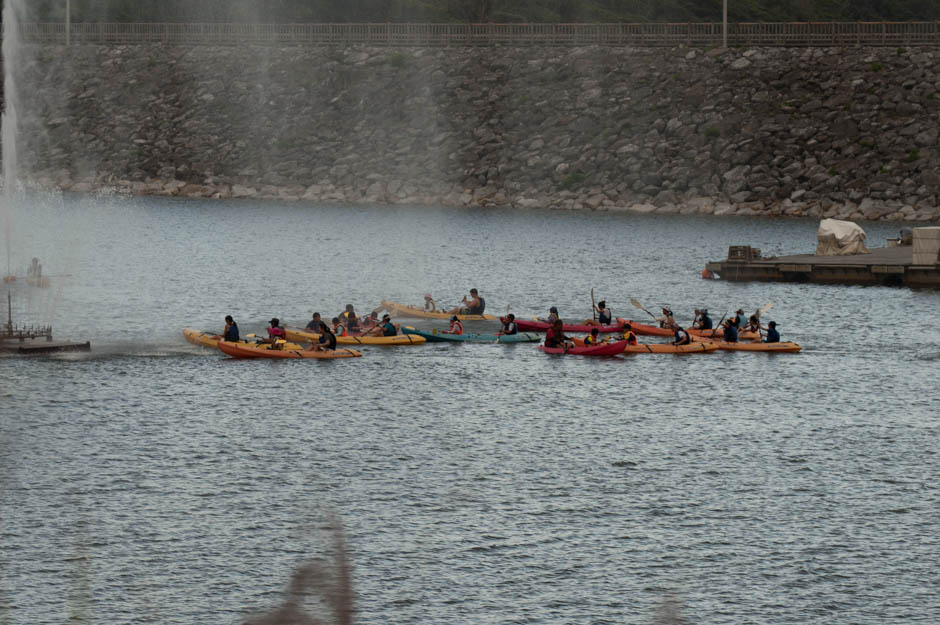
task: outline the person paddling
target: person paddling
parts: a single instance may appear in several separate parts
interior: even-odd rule
[[[360,330],[360,326],[358,317],[355,312],[354,308],[352,304],[347,304],[344,311],[340,316],[348,333],[358,333]]]
[[[505,335],[513,335],[518,333],[518,327],[516,323],[514,314],[510,313],[502,319],[503,326],[501,332],[498,334]]]
[[[775,321],[770,321],[767,326],[766,335],[765,339],[762,341],[765,343],[780,343],[780,337],[779,333],[776,329],[777,325]]]
[[[595,345],[601,342],[599,338],[599,332],[598,328],[594,327],[591,331],[589,335],[585,337],[584,342],[584,346],[590,346]]]
[[[628,322],[624,322],[621,326],[621,330],[623,334],[623,339],[626,340],[629,345],[635,345],[638,343],[637,336],[633,333],[632,329],[632,325]]]
[[[269,327],[267,328],[268,338],[261,340],[261,343],[273,345],[275,348],[279,347],[278,340],[286,340],[286,333],[284,329],[280,327],[278,318],[272,318],[269,323]]]
[[[311,342],[311,345],[306,349],[309,351],[321,351],[336,350],[337,340],[336,336],[325,322],[321,322],[319,330],[319,340],[315,342]]]
[[[424,296],[425,303],[424,306],[424,310],[427,312],[437,312],[436,302],[433,299],[430,293],[426,293]]]
[[[602,300],[597,303],[597,305],[593,307],[597,314],[597,320],[585,320],[585,325],[609,325],[612,320],[612,311],[606,307],[606,302]]]
[[[726,342],[734,343],[738,342],[738,333],[736,324],[733,321],[733,319],[727,319],[722,324],[724,328],[723,333],[723,340]]]
[[[691,338],[687,331],[679,326],[677,323],[673,322],[670,327],[674,332],[674,341],[671,343],[678,346],[683,345],[687,345],[691,343]]]
[[[705,330],[709,330],[713,328],[713,320],[709,317],[707,309],[695,309],[695,318],[692,324],[694,328]]]
[[[239,339],[239,331],[238,326],[231,315],[227,315],[225,318],[225,327],[222,336],[222,340],[226,341],[237,342]]]
[[[333,327],[332,331],[335,335],[344,337],[348,334],[345,326],[342,321],[339,317],[334,317],[332,320]]]
[[[456,307],[448,312],[448,314],[475,315],[483,315],[485,308],[485,300],[480,297],[476,288],[471,288],[469,292],[469,299],[466,295],[462,298],[463,306]]]
[[[367,334],[374,336],[396,336],[398,328],[391,322],[391,318],[389,314],[384,314],[381,323],[368,331]]]
[[[306,324],[305,329],[309,331],[314,333],[318,333],[321,321],[321,314],[318,312],[314,312],[311,321]]]
[[[761,327],[757,315],[751,315],[744,327],[739,330],[742,332],[749,332],[760,333]]]
[[[558,318],[551,327],[546,332],[544,346],[548,348],[564,348],[566,351],[571,345],[569,337],[565,336],[563,329],[563,322]]]
[[[670,328],[672,323],[674,323],[673,311],[667,307],[662,307],[662,316],[655,318],[659,322],[660,328]]]
[[[445,334],[462,335],[463,333],[463,327],[457,315],[453,315],[450,320],[450,325],[448,330],[441,332]]]

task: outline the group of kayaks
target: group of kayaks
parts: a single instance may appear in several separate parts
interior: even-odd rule
[[[585,345],[583,338],[574,338],[567,347],[547,347],[540,345],[537,349],[550,354],[597,356],[615,356],[621,354],[677,354],[710,353],[718,350],[733,351],[796,353],[803,348],[794,342],[763,343],[758,333],[740,332],[738,342],[724,342],[721,329],[705,330],[691,328],[687,331],[694,341],[685,345],[675,345],[671,343],[631,343],[625,340],[604,339],[594,345]],[[307,349],[305,344],[317,344],[321,335],[306,330],[285,328],[286,339],[273,344],[247,340],[223,341],[219,335],[187,328],[182,331],[187,341],[198,345],[215,348],[234,358],[301,358],[324,359],[359,357],[363,354],[355,349],[315,350]],[[335,337],[338,345],[402,346],[422,344],[426,342],[457,342],[506,343],[540,342],[550,323],[544,321],[515,319],[518,329],[517,334],[473,333],[452,334],[435,329],[424,330],[409,326],[401,326],[401,333],[393,336],[378,336],[355,334]],[[617,323],[601,326],[589,324],[563,324],[563,332],[589,334],[595,327],[600,335],[622,334],[626,323],[637,336],[673,337],[673,330],[617,317]],[[453,315],[383,300],[380,304],[394,316],[429,319],[450,319]],[[457,315],[461,320],[478,321],[493,321],[501,318],[490,315]]]

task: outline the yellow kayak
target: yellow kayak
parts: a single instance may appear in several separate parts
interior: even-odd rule
[[[337,344],[352,344],[386,346],[391,346],[421,344],[427,342],[424,337],[413,335],[398,335],[394,336],[337,336]],[[285,330],[288,340],[299,342],[314,342],[319,340],[320,334],[301,330],[289,328]]]
[[[212,348],[217,348],[222,335],[200,331],[192,328],[184,328],[182,331],[184,338],[189,342],[196,345]],[[286,343],[282,345],[284,349],[302,349],[302,346],[294,343]],[[255,343],[240,339],[239,344],[254,345]]]
[[[386,300],[381,300],[381,307],[388,311],[393,316],[418,318],[441,319],[450,319],[453,315],[443,312],[437,311],[431,312],[416,306],[409,306]],[[461,314],[456,316],[461,320],[466,321],[499,320],[498,316],[485,314],[477,315],[478,314],[469,315]]]

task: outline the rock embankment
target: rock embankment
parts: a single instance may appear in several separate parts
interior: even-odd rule
[[[266,197],[329,202],[435,204],[756,215],[781,215],[922,221],[940,220],[940,49],[831,49],[651,50],[604,48],[497,48],[449,49],[84,46],[39,48],[17,77],[33,105],[21,121],[20,162],[33,183],[81,192],[107,188],[130,193],[225,197]]]

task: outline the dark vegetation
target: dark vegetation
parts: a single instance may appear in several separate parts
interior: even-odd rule
[[[72,20],[78,22],[110,21],[249,22],[547,22],[568,22],[721,21],[722,0],[71,0]],[[936,0],[729,0],[729,21],[895,21],[940,19],[940,3]],[[64,0],[36,0],[29,4],[27,21],[64,21]]]

